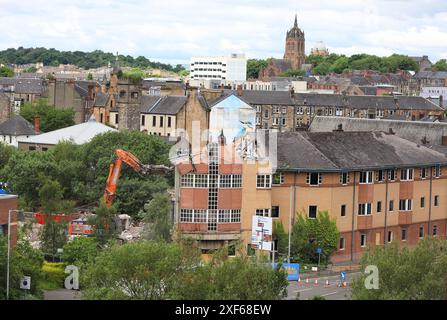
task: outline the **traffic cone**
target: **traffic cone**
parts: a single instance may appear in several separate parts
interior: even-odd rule
[[[329,281],[327,278],[326,283],[326,287],[329,287],[330,286]]]
[[[343,283],[343,287],[347,288],[345,287],[347,287],[347,282],[345,280]]]
[[[309,284],[309,278],[305,278],[307,279],[305,280],[307,287]]]
[[[315,281],[314,286],[318,286],[318,279],[315,279]]]
[[[302,285],[301,284],[301,279],[302,278],[298,277],[298,286]]]

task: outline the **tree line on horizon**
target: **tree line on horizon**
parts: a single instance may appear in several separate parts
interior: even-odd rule
[[[17,48],[10,48],[0,52],[0,62],[6,65],[11,64],[21,65],[41,62],[46,66],[59,66],[59,64],[71,64],[86,69],[99,68],[115,62],[116,56],[112,53],[104,52],[100,50],[96,50],[91,52],[75,51],[60,51],[53,48],[48,49],[43,47],[35,48],[26,48],[21,47]],[[135,58],[129,55],[118,55],[120,66],[145,69],[148,68],[163,69],[167,71],[178,72],[185,70],[181,64],[173,65],[152,61],[143,56],[139,56]]]
[[[310,55],[306,57],[306,63],[312,64],[312,75],[325,75],[332,73],[340,74],[347,71],[354,70],[371,70],[386,73],[393,73],[398,70],[419,71],[419,67],[416,61],[409,56],[396,54],[386,57],[380,57],[375,55],[363,54],[356,54],[349,57],[345,55],[340,55],[333,53],[327,56]],[[259,76],[259,72],[269,64],[272,58],[265,59],[249,59],[247,62],[247,78],[256,80]],[[441,59],[431,66],[433,71],[447,71],[447,59]],[[300,70],[288,70],[281,76],[300,76],[304,75],[304,71]]]

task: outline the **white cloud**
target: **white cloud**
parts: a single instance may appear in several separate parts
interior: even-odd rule
[[[361,52],[386,55],[396,52],[404,54],[417,55],[428,54],[433,61],[446,56],[447,30],[447,4],[445,0],[330,0],[310,1],[282,0],[272,2],[265,0],[250,0],[244,1],[226,0],[205,1],[145,0],[98,0],[89,2],[77,0],[57,0],[53,1],[35,0],[0,0],[0,19],[5,31],[0,38],[0,49],[21,46],[29,47],[43,46],[66,50],[93,50],[97,49],[134,55],[143,55],[151,59],[174,63],[187,62],[191,56],[204,55],[221,55],[233,52],[245,52],[249,57],[262,58],[272,56],[279,57],[283,55],[285,32],[292,24],[296,9],[299,23],[306,33],[306,48],[308,53],[316,41],[324,41],[332,52],[351,54]]]

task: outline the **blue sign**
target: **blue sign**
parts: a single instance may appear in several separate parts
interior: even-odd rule
[[[287,279],[290,281],[298,281],[299,276],[299,272],[300,266],[298,263],[289,263],[291,264],[286,263],[284,264],[282,264],[282,269],[283,268],[287,271],[288,277]],[[276,268],[277,267],[277,263],[273,266]]]
[[[321,254],[322,252],[322,248],[318,247],[316,250],[317,255],[318,254]]]
[[[345,272],[341,272],[340,275],[341,280],[343,281],[345,278],[346,277],[346,273]]]

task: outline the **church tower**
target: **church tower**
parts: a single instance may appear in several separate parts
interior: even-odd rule
[[[301,67],[305,62],[305,37],[304,33],[298,26],[297,19],[297,15],[295,15],[294,27],[287,32],[286,37],[286,43],[285,50],[284,59],[290,62],[292,66],[292,69],[301,69]]]

